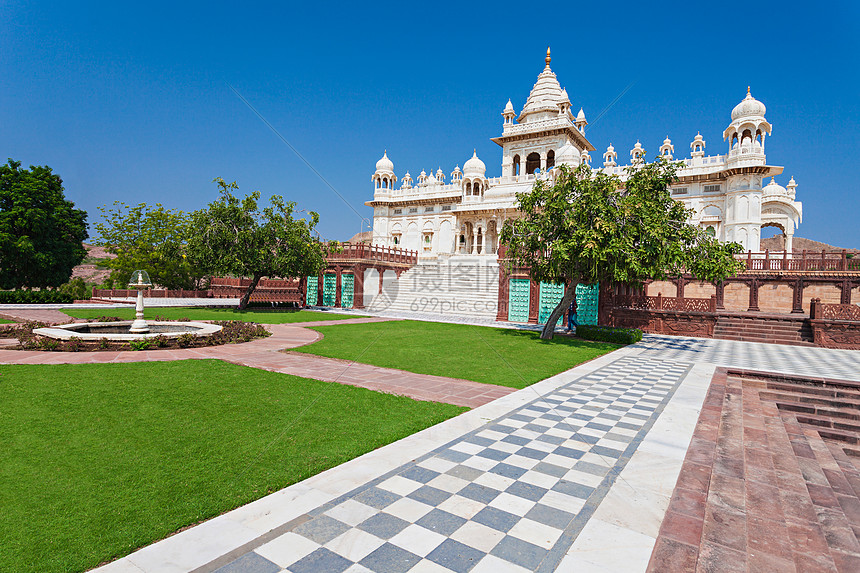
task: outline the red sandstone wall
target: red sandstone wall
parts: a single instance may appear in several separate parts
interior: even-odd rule
[[[707,299],[716,294],[716,288],[713,284],[700,281],[695,281],[687,284],[684,291],[685,298],[703,298]]]
[[[761,312],[778,313],[791,313],[793,302],[793,290],[789,284],[785,283],[766,283],[759,287],[759,307]]]
[[[724,299],[723,303],[726,310],[733,311],[747,311],[749,307],[749,286],[743,283],[729,283],[724,288]]]
[[[827,304],[839,304],[841,301],[841,290],[838,286],[829,284],[812,284],[805,287],[803,293],[802,304],[804,312],[808,314],[810,311],[810,300],[814,298],[820,298],[822,303]],[[857,301],[852,298],[852,302],[859,302]]]
[[[654,281],[648,285],[646,296],[657,296],[661,293],[663,297],[677,297],[677,288],[674,282],[667,281]],[[685,293],[686,298],[691,298],[692,296]]]

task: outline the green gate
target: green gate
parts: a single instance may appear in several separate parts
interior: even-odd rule
[[[336,299],[336,275],[332,274],[324,274],[323,293],[323,306],[334,307]]]
[[[530,281],[527,279],[510,279],[509,284],[509,305],[508,320],[512,322],[528,322],[529,316],[530,292]]]
[[[306,305],[311,306],[316,306],[318,299],[318,276],[313,276],[311,277],[307,277],[306,286],[307,286],[306,299]]]
[[[354,274],[342,274],[341,279],[341,308],[353,308],[354,288]]]
[[[578,284],[576,289],[577,307],[577,323],[584,325],[596,325],[598,317],[598,306],[599,284],[590,285]]]
[[[541,282],[540,285],[539,311],[538,324],[545,324],[548,320],[552,312],[562,299],[564,292],[564,285],[560,284]]]

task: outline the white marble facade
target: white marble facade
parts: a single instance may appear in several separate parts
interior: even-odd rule
[[[536,179],[553,177],[553,168],[565,163],[574,169],[584,162],[591,166],[595,149],[585,136],[586,118],[582,109],[574,116],[569,97],[550,68],[550,53],[547,49],[546,64],[518,116],[510,100],[503,110],[503,135],[491,139],[502,148],[501,177],[486,177],[486,166],[475,154],[448,176],[440,169],[413,177],[407,172],[399,181],[387,151],[377,163],[373,177],[375,198],[365,204],[374,208],[372,244],[417,250],[423,260],[463,255],[495,257],[498,246],[498,233],[505,219],[516,216],[515,193],[529,190]],[[765,139],[773,130],[765,118],[765,105],[753,98],[748,89],[745,98],[731,111],[731,122],[722,135],[728,146],[727,154],[705,156],[705,139],[698,133],[690,144],[690,158],[679,159],[668,136],[659,148],[659,154],[684,164],[671,194],[693,211],[692,220],[723,241],[736,241],[752,252],[759,251],[761,227],[777,226],[786,234],[787,250],[791,251],[791,239],[802,218],[802,204],[795,200],[796,183],[792,177],[785,188],[774,181],[784,168],[766,164]],[[626,167],[644,159],[646,151],[637,140],[623,166],[612,144],[603,155],[603,165],[591,168],[626,178]]]

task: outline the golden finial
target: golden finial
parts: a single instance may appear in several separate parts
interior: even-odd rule
[[[549,67],[551,60],[550,47],[547,48],[547,49],[545,61],[546,62],[546,66]]]
[[[750,95],[750,87],[748,84],[748,87],[747,94]]]

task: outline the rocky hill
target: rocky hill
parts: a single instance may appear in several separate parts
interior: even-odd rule
[[[843,250],[843,247],[837,247],[821,242],[795,236],[792,242],[792,253],[799,253],[805,250],[808,251],[819,252],[823,251],[834,252]],[[761,250],[780,251],[784,250],[785,237],[782,233],[773,237],[761,239],[760,244]],[[849,253],[860,253],[859,249],[844,249]]]

